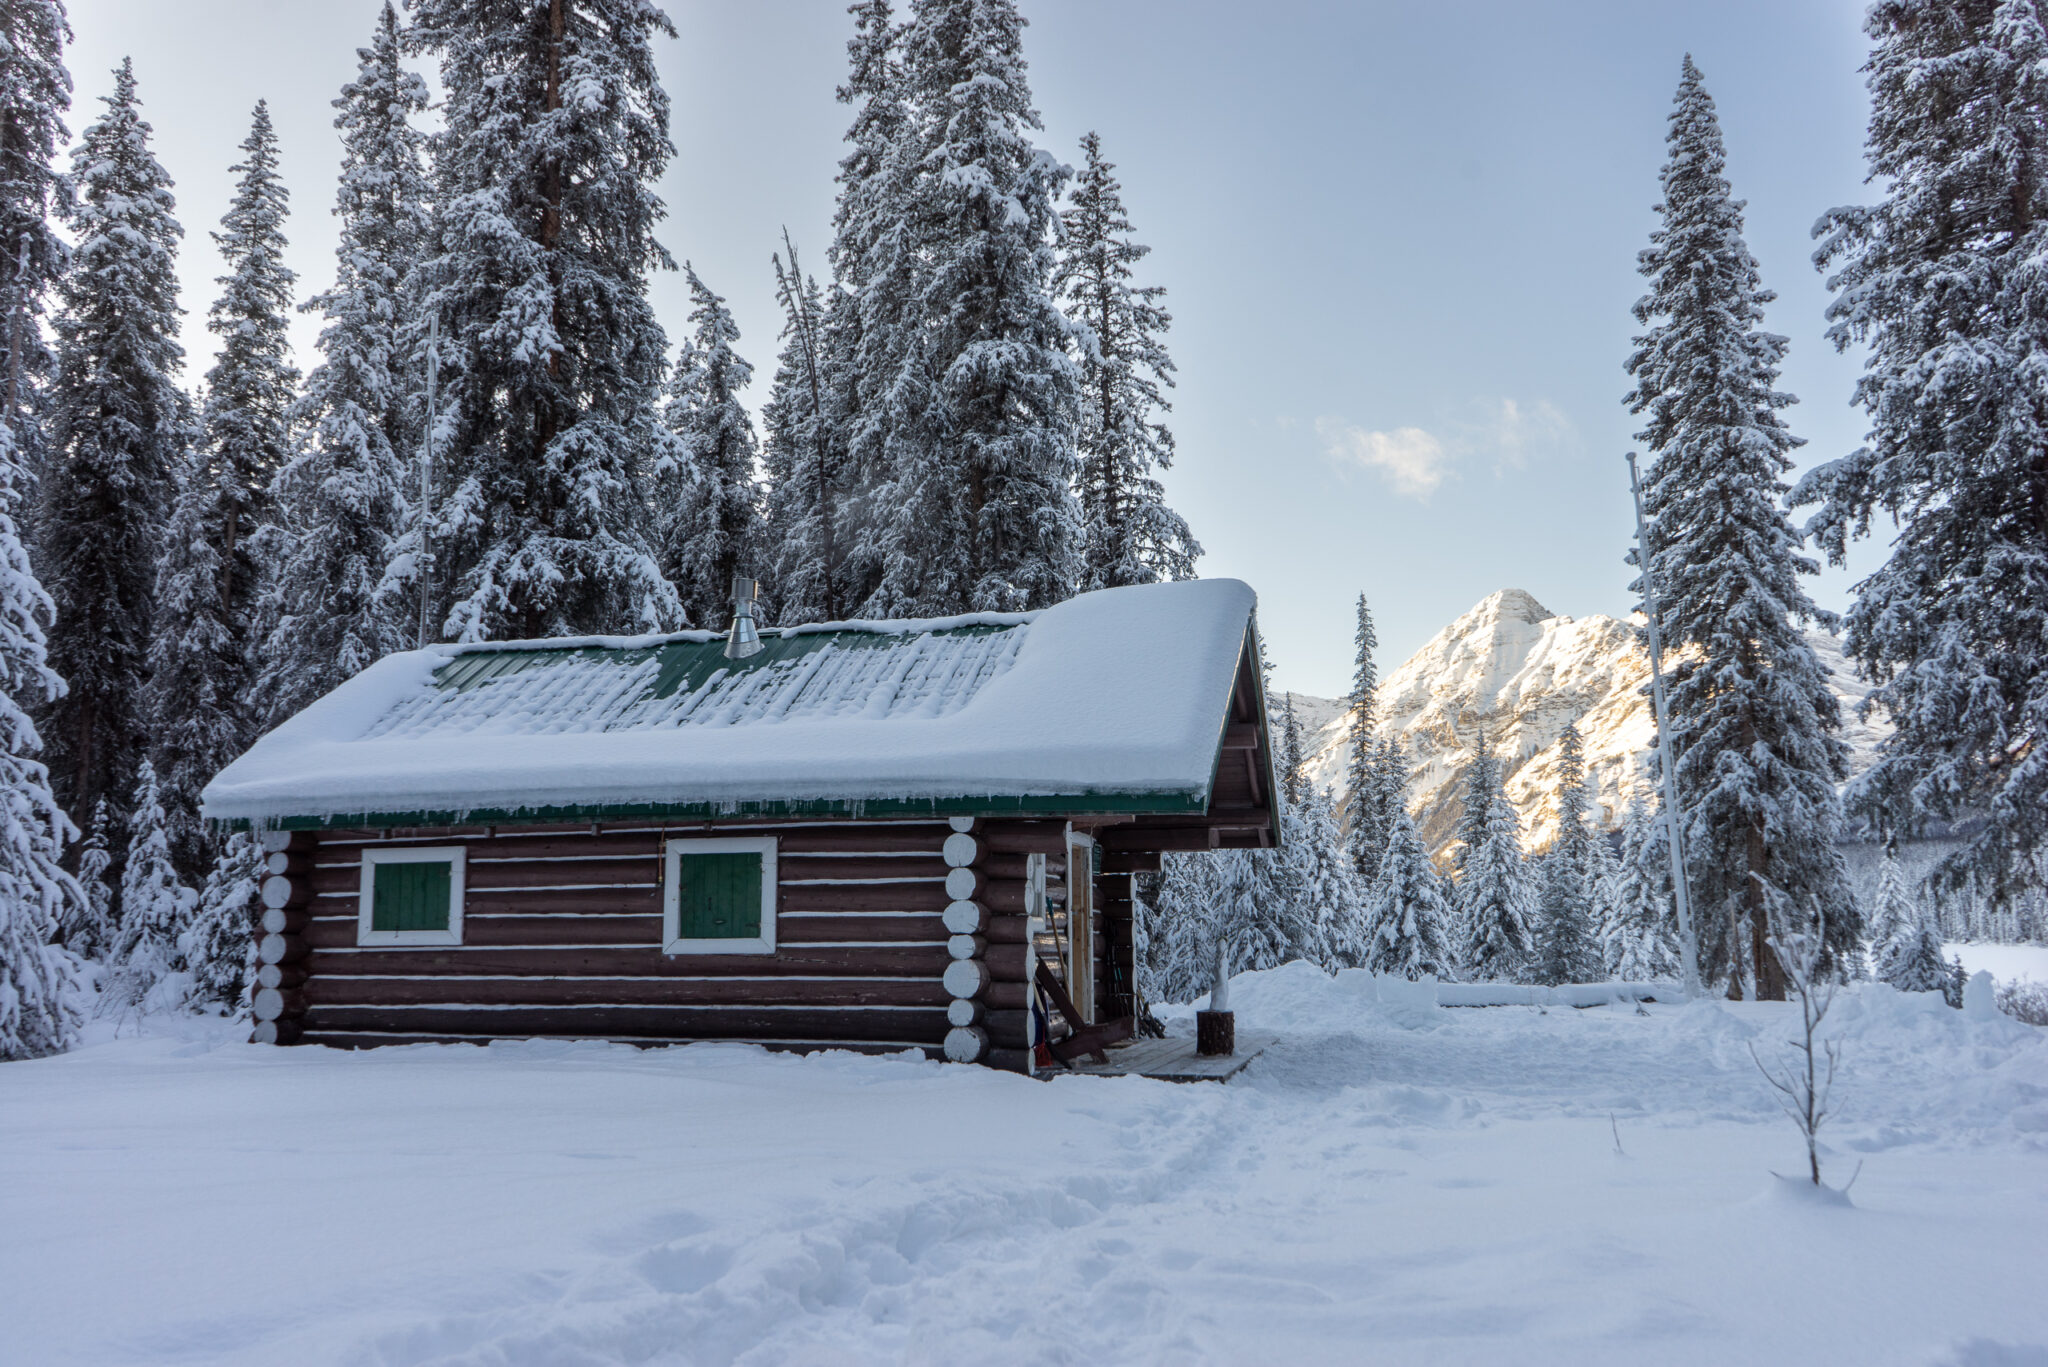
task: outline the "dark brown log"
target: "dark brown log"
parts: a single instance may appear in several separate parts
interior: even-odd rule
[[[264,855],[261,862],[261,868],[264,876],[287,876],[304,874],[313,867],[313,852],[309,850],[271,852]]]
[[[302,964],[287,965],[273,964],[261,965],[257,971],[255,984],[259,987],[290,989],[303,985],[319,956],[311,956]]]
[[[1013,982],[993,982],[981,990],[981,999],[986,1002],[990,1011],[1020,1011],[1031,1005],[1031,985],[1020,978]]]
[[[1105,875],[1112,875],[1145,872],[1157,872],[1161,867],[1160,855],[1154,851],[1120,850],[1104,849],[1101,872]]]
[[[1028,918],[1022,915],[1001,915],[989,917],[986,923],[984,935],[989,942],[1004,944],[1023,944],[1028,938]]]
[[[266,933],[303,934],[310,920],[310,912],[306,907],[291,908],[263,908],[257,920],[259,932]]]
[[[843,914],[801,915],[786,913],[778,919],[777,943],[911,942],[943,944],[949,937],[941,917],[934,915],[867,916]]]
[[[991,945],[986,959],[992,979],[997,982],[1010,982],[1027,983],[1031,980],[1033,961],[1032,946],[1025,944],[1011,945]]]
[[[289,1045],[303,1042],[302,1022],[300,1017],[287,1017],[272,1021],[259,1022],[252,1031],[251,1042],[258,1044]]]
[[[950,829],[947,825],[905,826],[884,824],[867,826],[855,825],[840,829],[811,829],[777,834],[779,852],[788,855],[815,853],[902,852],[938,854]]]
[[[491,862],[469,863],[465,875],[466,888],[472,892],[557,887],[609,886],[659,889],[664,880],[663,862],[651,857],[629,860],[612,859]]]
[[[496,975],[699,977],[756,976],[775,974],[860,977],[927,977],[936,982],[951,960],[944,948],[780,948],[772,955],[668,955],[653,946],[587,949],[447,947],[380,947],[349,951],[317,949],[306,964],[313,974],[429,974],[453,977]]]
[[[949,868],[939,859],[920,855],[897,857],[814,856],[791,856],[778,859],[778,879],[783,884],[807,880],[865,880],[883,882],[913,880],[944,881]]]
[[[984,854],[972,866],[979,877],[986,880],[1006,880],[1023,881],[1028,877],[1030,856],[1013,854]],[[1048,879],[1064,879],[1064,862],[1047,858]]]
[[[996,1070],[1023,1074],[1029,1077],[1035,1070],[1032,1051],[1022,1049],[992,1048],[983,1059],[983,1064]]]
[[[463,937],[466,946],[639,945],[658,952],[662,934],[661,916],[624,916],[578,915],[501,917],[470,914],[465,917]],[[304,939],[315,948],[355,947],[357,940],[357,923],[354,917],[312,921]]]
[[[303,1023],[309,1031],[368,1031],[430,1035],[473,1035],[504,1038],[539,1036],[881,1042],[939,1046],[949,1028],[944,1007],[843,1010],[619,1006],[514,1008],[503,1010],[320,1006],[309,1011]]]
[[[1105,860],[1112,852],[1201,852],[1213,848],[1211,830],[1207,825],[1188,825],[1182,826],[1136,826],[1117,829],[1104,833]]]
[[[936,915],[943,912],[950,900],[943,883],[784,885],[778,889],[779,905],[784,912],[927,911]]]
[[[659,858],[663,852],[663,840],[658,831],[591,835],[586,827],[577,832],[566,831],[551,835],[507,836],[451,842],[465,844],[472,860],[571,858]]]
[[[987,1014],[984,1026],[992,1043],[1000,1047],[1021,1049],[1029,1043],[1029,1010],[990,1010]]]
[[[985,831],[977,830],[977,838],[990,851],[996,853],[1021,854],[1039,853],[1063,855],[1066,847],[1065,822],[990,822]]]
[[[1022,881],[991,881],[986,883],[977,891],[976,899],[991,911],[1000,914],[1023,914],[1028,908],[1028,885]]]
[[[321,975],[306,984],[302,1005],[403,1007],[457,1005],[498,1006],[660,1006],[705,1005],[853,1007],[945,1007],[951,999],[937,979],[904,982],[866,979],[817,980],[800,978],[716,979],[635,978],[631,979],[543,978],[493,979],[459,978],[382,978]]]
[[[617,914],[659,914],[662,906],[661,889],[657,886],[579,889],[516,889],[466,893],[464,901],[465,915]]]

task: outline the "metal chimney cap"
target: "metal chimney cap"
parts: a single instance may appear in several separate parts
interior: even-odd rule
[[[730,659],[743,659],[759,653],[763,648],[753,614],[758,591],[758,580],[737,574],[732,581],[733,617],[723,654]]]

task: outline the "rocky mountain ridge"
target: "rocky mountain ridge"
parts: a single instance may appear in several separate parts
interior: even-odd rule
[[[1647,656],[1631,623],[1601,613],[1578,618],[1554,614],[1523,590],[1496,591],[1450,625],[1380,682],[1381,725],[1400,735],[1409,749],[1409,803],[1432,854],[1441,855],[1452,841],[1469,766],[1481,732],[1505,766],[1508,795],[1522,818],[1525,847],[1541,849],[1555,839],[1557,741],[1567,723],[1576,721],[1582,733],[1596,819],[1607,829],[1620,825],[1631,795],[1654,796],[1644,760],[1654,739]],[[1349,736],[1344,701],[1293,693],[1312,782],[1344,795]],[[1810,629],[1808,638],[1833,673],[1831,685],[1841,699],[1853,773],[1868,766],[1885,726],[1855,716],[1869,686],[1856,678],[1831,633]]]

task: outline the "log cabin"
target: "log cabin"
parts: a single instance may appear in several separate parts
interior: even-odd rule
[[[543,1036],[659,1043],[731,1039],[781,1048],[920,1049],[935,1057],[1023,1071],[1092,1053],[1129,1033],[1137,1013],[1130,876],[1157,867],[1162,853],[1276,846],[1281,838],[1251,589],[1237,580],[1213,580],[1101,590],[1039,612],[755,629],[743,606],[731,633],[438,645],[385,658],[265,735],[205,789],[207,819],[257,834],[264,857],[255,1040],[349,1046]]]

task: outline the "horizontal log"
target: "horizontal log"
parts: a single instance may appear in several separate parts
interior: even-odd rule
[[[1029,903],[1028,885],[1021,881],[986,882],[977,893],[977,899],[993,913],[1014,915],[1026,913]]]
[[[270,987],[258,987],[252,995],[252,1013],[258,1021],[270,1021],[304,1015],[309,998],[308,993],[300,988],[285,989]]]
[[[1102,840],[1105,860],[1113,853],[1135,852],[1204,852],[1214,847],[1211,827],[1191,824],[1184,826],[1139,826],[1120,828],[1104,833]]]
[[[1031,980],[1033,958],[1029,945],[991,945],[985,959],[993,980],[1027,982]]]
[[[263,936],[258,942],[257,949],[259,964],[284,964],[295,963],[305,958],[310,949],[307,937],[293,935],[272,934]]]
[[[986,1014],[985,1025],[993,1042],[1003,1047],[1022,1048],[1029,1044],[1030,1012],[1026,1009],[992,1009]]]
[[[662,889],[654,886],[583,889],[534,889],[467,892],[464,899],[465,915],[561,915],[594,914],[659,915],[662,909]],[[320,907],[355,905],[345,899],[322,899]]]
[[[943,947],[901,948],[779,948],[773,955],[668,955],[650,946],[582,949],[448,947],[376,947],[353,952],[317,949],[306,963],[313,974],[435,974],[453,977],[528,974],[562,977],[590,976],[709,977],[769,975],[856,977],[867,976],[928,977],[936,982],[952,960]]]
[[[557,1037],[835,1041],[940,1045],[950,1027],[943,1007],[853,1009],[805,1008],[784,1009],[622,1006],[515,1007],[503,1009],[316,1006],[302,1019],[307,1032],[371,1031],[434,1036],[483,1036],[500,1038]]]
[[[302,1042],[302,1018],[294,1016],[275,1020],[258,1022],[252,1032],[250,1042],[254,1044],[289,1045]]]
[[[867,916],[848,914],[826,914],[808,915],[786,914],[778,918],[777,942],[804,943],[888,942],[943,943],[949,938],[942,919],[936,915]]]
[[[1022,915],[1002,915],[989,917],[986,922],[984,934],[988,942],[1004,944],[1023,944],[1029,939],[1028,918]]]
[[[1029,1007],[1033,988],[1030,984],[1022,980],[1010,981],[991,981],[979,996],[990,1009],[1024,1009]]]
[[[472,914],[465,917],[463,937],[466,946],[639,945],[658,951],[661,942],[662,922],[661,916],[601,915],[495,917]],[[357,921],[352,917],[315,921],[310,924],[304,940],[315,948],[352,947],[357,943]]]
[[[694,1005],[942,1008],[952,999],[937,979],[914,980],[770,978],[766,979],[562,978],[358,978],[323,976],[312,979],[303,990],[302,1006],[449,1006]]]
[[[633,859],[555,860],[496,862],[475,861],[466,864],[465,888],[477,892],[512,889],[530,889],[589,885],[658,890],[665,878],[664,861],[653,857]]]
[[[997,854],[983,856],[974,866],[978,874],[989,879],[1025,880],[1029,875],[1030,865],[1029,856]],[[1045,861],[1048,880],[1064,883],[1065,863],[1063,858],[1049,858]]]
[[[303,934],[309,922],[311,912],[305,907],[291,908],[264,908],[257,920],[258,928],[265,933]]]
[[[1043,822],[991,822],[985,831],[977,831],[977,838],[991,852],[1023,855],[1032,853],[1057,854],[1063,855],[1066,847],[1066,828],[1064,822],[1047,821]]]
[[[856,825],[835,829],[810,828],[805,830],[776,833],[779,851],[786,855],[835,853],[890,852],[939,854],[950,831],[946,825]]]
[[[786,912],[926,911],[938,916],[952,900],[942,883],[783,885],[777,891],[779,907]]]
[[[791,856],[778,858],[778,880],[784,884],[806,880],[865,880],[881,882],[919,880],[944,881],[949,868],[942,860],[923,855],[888,857],[838,856]]]
[[[1126,874],[1146,872],[1157,872],[1162,867],[1159,852],[1146,850],[1107,850],[1103,852],[1101,872],[1105,877]]]
[[[296,989],[305,982],[318,956],[312,955],[298,965],[262,964],[257,970],[255,982],[259,988]]]
[[[1033,1050],[992,1047],[982,1060],[982,1064],[995,1070],[1017,1073],[1029,1076],[1036,1070]]]
[[[480,828],[457,828],[411,833],[412,838],[390,838],[396,844],[448,843],[466,846],[473,858],[655,857],[661,854],[666,840],[732,835],[774,837],[782,855],[819,854],[910,853],[939,856],[949,829],[944,825],[848,824],[842,827],[782,828],[741,823],[658,827],[644,823],[592,831],[589,825],[498,829],[492,836]],[[323,865],[359,862],[363,848],[386,841],[382,832],[336,832],[318,851],[317,862]],[[333,843],[344,835],[351,843]]]

